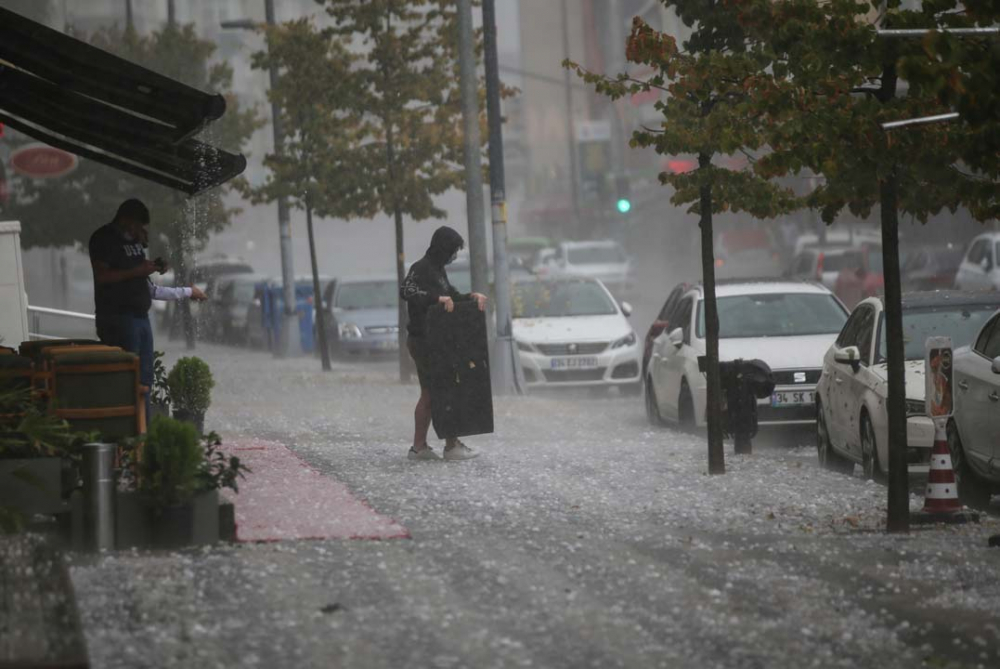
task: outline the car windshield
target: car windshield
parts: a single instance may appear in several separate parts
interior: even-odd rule
[[[847,318],[846,312],[832,295],[816,293],[766,293],[725,297],[717,299],[720,328],[720,339],[733,338],[800,336],[839,333]],[[705,331],[703,301],[698,304],[697,336],[704,339]]]
[[[558,281],[556,282],[527,282],[514,284],[512,294],[513,318],[567,317],[611,315],[617,314],[617,307],[604,290],[594,281]]]
[[[926,338],[934,336],[946,336],[951,337],[953,349],[971,344],[982,327],[997,308],[997,303],[984,305],[945,306],[903,310],[903,328],[904,354],[906,360],[924,360]],[[883,320],[880,330],[879,344],[875,356],[876,363],[886,362],[886,334]]]
[[[824,257],[822,267],[823,272],[839,272],[846,268],[853,269],[861,266],[861,260],[860,253],[856,252],[843,252],[845,253],[827,254]]]
[[[604,264],[620,264],[626,261],[625,255],[623,251],[619,246],[592,246],[572,248],[568,249],[567,254],[568,262],[573,265]]]
[[[341,285],[337,293],[335,305],[338,308],[348,310],[382,308],[394,308],[397,304],[397,287],[394,281],[375,281],[371,282],[346,283]]]

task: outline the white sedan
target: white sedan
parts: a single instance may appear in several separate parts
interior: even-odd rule
[[[956,349],[954,353],[954,415],[948,426],[948,439],[961,496],[971,507],[988,505],[990,493],[1000,491],[1000,312],[997,312],[983,327],[971,346]]]
[[[818,284],[788,281],[742,281],[721,283],[716,288],[720,330],[719,360],[761,359],[771,367],[776,384],[773,395],[758,402],[758,425],[811,425],[815,420],[814,393],[824,355],[848,316],[845,308],[829,290]],[[701,285],[692,288],[682,299],[670,321],[672,329],[654,339],[646,381],[646,415],[653,424],[665,421],[701,426],[706,423],[707,380],[698,369],[698,357],[705,355],[704,297]]]
[[[595,279],[566,277],[557,279],[514,282],[512,287],[513,331],[525,380],[529,387],[619,386],[625,392],[636,394],[641,390],[640,365],[642,353],[635,332],[626,320],[632,309],[627,303],[619,305],[601,282]]]
[[[883,301],[874,296],[859,303],[824,359],[823,372],[817,388],[817,446],[820,463],[830,469],[848,472],[853,471],[855,461],[862,464],[866,477],[880,480],[888,470],[888,423],[886,401],[888,393]],[[1000,302],[1000,296],[944,291],[904,294],[902,302],[905,363],[905,391],[907,418],[907,462],[910,475],[927,475],[934,438],[934,426],[925,409],[924,345],[928,336],[950,336],[955,347],[967,346]]]

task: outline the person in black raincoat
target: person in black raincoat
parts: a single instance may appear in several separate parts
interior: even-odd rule
[[[432,348],[428,342],[427,310],[440,302],[448,312],[453,311],[455,302],[464,301],[477,301],[480,310],[485,310],[487,296],[478,293],[464,294],[457,291],[449,281],[444,267],[456,258],[458,251],[464,247],[464,240],[458,232],[443,225],[434,232],[429,248],[423,257],[412,265],[400,289],[401,298],[406,301],[408,310],[407,347],[416,365],[421,392],[415,411],[415,431],[413,444],[408,454],[410,460],[436,460],[441,459],[427,443],[427,435],[432,419],[430,385],[430,359]],[[445,460],[462,460],[474,458],[478,455],[457,439],[447,439],[443,455]]]

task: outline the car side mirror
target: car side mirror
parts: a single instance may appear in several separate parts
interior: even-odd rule
[[[991,271],[992,267],[991,261],[988,257],[984,257],[981,262],[980,265],[983,271],[983,272],[987,272]]]
[[[683,330],[679,327],[671,331],[668,335],[668,339],[675,347],[679,348],[683,343]]]
[[[620,306],[623,314],[627,317],[630,317],[633,312],[633,308],[631,304],[623,301]]]
[[[834,358],[836,362],[844,364],[849,364],[856,372],[860,364],[861,357],[859,348],[855,346],[850,346],[836,350],[834,354]]]
[[[254,298],[252,302],[252,305],[256,307],[260,307],[262,303],[260,299],[261,298]]]
[[[993,359],[991,369],[994,374],[1000,374],[1000,356]]]

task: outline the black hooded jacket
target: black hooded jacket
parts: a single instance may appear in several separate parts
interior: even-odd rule
[[[449,296],[455,301],[469,301],[472,295],[459,293],[450,283],[445,272],[445,266],[456,252],[464,247],[464,240],[458,232],[444,225],[434,232],[429,248],[423,257],[412,265],[400,289],[401,298],[407,302],[408,312],[408,320],[407,331],[411,337],[422,337],[427,335],[426,312],[432,306],[438,303],[441,296]]]

